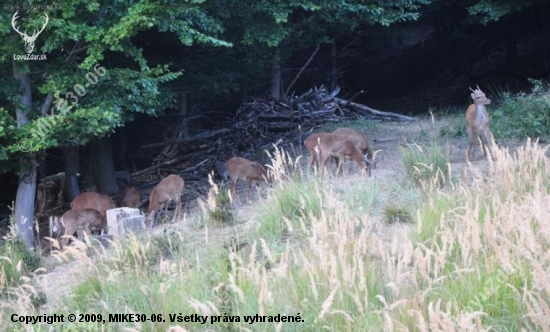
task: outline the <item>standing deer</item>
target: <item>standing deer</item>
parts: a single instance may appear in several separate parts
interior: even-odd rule
[[[478,137],[481,141],[482,148],[483,150],[484,158],[487,158],[487,147],[492,159],[495,160],[495,158],[492,150],[493,136],[489,128],[489,116],[486,110],[485,105],[492,103],[479,88],[477,85],[476,91],[471,88],[471,97],[474,103],[467,108],[466,115],[466,125],[469,138],[469,145],[466,158],[469,161],[472,156],[472,150],[477,144]]]
[[[176,219],[179,215],[181,210],[181,195],[184,185],[184,181],[180,176],[173,174],[166,177],[155,186],[151,192],[149,200],[150,204],[146,214],[146,221],[152,229],[155,219],[155,215],[157,211],[164,206],[164,211],[166,216],[169,204],[172,200],[176,204],[176,208],[171,223],[174,223]]]
[[[50,237],[59,239],[59,245],[61,250],[68,244],[70,239],[69,237],[74,235],[74,232],[81,231],[90,236],[93,231],[106,230],[107,226],[105,216],[102,216],[100,212],[94,209],[86,208],[81,209],[73,209],[66,212],[60,218],[56,216],[50,217]]]
[[[342,170],[343,162],[345,157],[349,157],[359,165],[359,167],[367,172],[370,177],[371,173],[370,168],[371,164],[371,160],[366,156],[361,153],[361,152],[351,140],[345,137],[334,134],[325,134],[320,139],[319,146],[321,153],[321,163],[327,167],[329,156],[337,157],[339,161],[338,163],[337,174]]]
[[[257,162],[248,160],[241,157],[234,157],[226,162],[226,171],[231,179],[230,192],[233,198],[236,200],[238,199],[235,189],[238,180],[241,179],[247,181],[247,201],[250,201],[250,187],[253,182],[258,189],[258,182],[261,181],[271,182],[271,178],[264,167]]]
[[[120,201],[119,207],[139,208],[138,207],[141,199],[139,191],[134,187],[125,187],[123,191],[122,190],[122,195]]]
[[[349,128],[338,128],[332,133],[334,134],[345,137],[351,140],[356,146],[366,157],[369,161],[368,166],[369,164],[369,174],[371,173],[370,169],[373,168],[375,169],[379,158],[376,157],[376,152],[373,152],[368,143],[367,139],[364,135],[357,131],[353,129]],[[350,167],[350,172],[353,165],[351,162]]]

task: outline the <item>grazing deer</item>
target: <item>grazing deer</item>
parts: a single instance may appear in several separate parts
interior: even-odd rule
[[[95,192],[85,192],[80,194],[74,198],[70,205],[72,210],[83,209],[93,209],[99,211],[104,218],[107,210],[116,208],[116,205],[112,198],[107,195],[100,194]]]
[[[149,202],[149,207],[146,213],[146,221],[152,229],[155,219],[155,215],[158,210],[164,206],[164,213],[167,214],[168,206],[172,200],[177,206],[170,223],[174,223],[176,219],[179,215],[181,210],[181,195],[184,185],[184,181],[179,175],[171,174],[159,182],[153,189],[150,194]]]
[[[139,208],[138,207],[141,199],[139,191],[134,187],[125,187],[123,191],[122,190],[122,195],[120,201],[119,207]]]
[[[305,148],[309,151],[310,155],[309,165],[313,167],[317,165],[319,165],[318,154],[320,154],[319,143],[319,138],[328,133],[314,133],[307,137],[305,141],[304,142]]]
[[[321,163],[327,167],[329,156],[337,157],[339,161],[338,163],[337,174],[342,170],[343,161],[345,157],[349,157],[358,164],[360,168],[365,169],[370,177],[371,173],[371,160],[366,156],[362,154],[360,150],[356,147],[355,143],[346,137],[334,134],[325,134],[320,139],[319,145],[321,153]]]
[[[59,245],[62,250],[69,242],[69,236],[73,236],[75,232],[80,231],[85,232],[89,237],[92,231],[106,230],[107,224],[105,216],[102,216],[100,212],[94,209],[86,208],[81,209],[73,209],[66,212],[60,218],[56,216],[50,217],[50,237],[53,238],[59,239]]]
[[[369,165],[370,165],[369,171],[370,173],[370,168],[374,168],[375,170],[378,160],[376,156],[376,152],[373,152],[368,143],[367,139],[364,135],[357,131],[353,129],[349,128],[338,128],[332,133],[334,134],[345,137],[349,139],[354,142],[356,146],[370,161]],[[351,162],[350,167],[351,172],[353,164]]]
[[[486,110],[485,105],[492,103],[479,88],[477,85],[476,91],[470,88],[471,92],[472,90],[471,97],[474,103],[467,108],[466,115],[466,125],[469,138],[469,145],[466,158],[469,161],[472,154],[472,150],[477,144],[478,137],[480,139],[485,159],[487,156],[487,147],[492,159],[495,160],[492,149],[493,136],[489,128],[489,116]]]
[[[258,182],[261,181],[271,182],[271,178],[265,168],[257,162],[248,160],[241,157],[234,157],[226,162],[226,171],[231,179],[230,192],[233,198],[236,200],[238,199],[235,189],[238,180],[241,179],[247,181],[247,201],[250,201],[250,187],[253,182],[258,189]]]

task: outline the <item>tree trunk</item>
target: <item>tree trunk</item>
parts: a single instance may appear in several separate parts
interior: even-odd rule
[[[98,192],[103,194],[112,195],[116,194],[119,190],[114,167],[111,141],[110,137],[105,137],[95,140],[92,144],[92,150],[94,170],[94,179]]]
[[[26,248],[30,250],[34,249],[34,234],[33,230],[34,220],[34,210],[36,191],[36,171],[38,165],[35,154],[27,154],[20,159],[20,165],[19,180],[15,205],[15,213],[16,233],[18,238],[22,240]],[[32,97],[30,83],[30,79],[28,74],[22,73],[16,61],[13,61],[14,78],[20,83],[23,90],[20,95],[21,106],[17,108],[16,115],[17,127],[20,128],[28,123],[27,112],[32,106]]]
[[[329,79],[329,92],[333,92],[337,85],[337,73],[336,52],[336,45],[334,40],[330,45],[330,58]]]
[[[79,161],[78,146],[69,145],[63,148],[64,165],[65,173],[65,190],[67,201],[71,202],[80,192],[77,174],[79,170]]]
[[[271,96],[276,100],[280,100],[282,87],[281,86],[281,61],[280,46],[277,46],[274,53],[272,61],[271,85]]]
[[[18,238],[22,240],[28,250],[34,250],[34,211],[36,191],[36,171],[37,163],[34,155],[29,155],[31,156],[23,157],[20,161],[20,166],[19,181],[16,198],[15,207],[15,211],[16,231]]]

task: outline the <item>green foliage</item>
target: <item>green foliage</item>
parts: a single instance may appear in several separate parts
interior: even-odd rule
[[[417,144],[410,145],[406,148],[401,149],[401,157],[402,161],[405,166],[408,177],[416,183],[424,186],[432,183],[442,186],[448,178],[449,172],[447,165],[448,161],[448,157],[441,146],[434,142],[431,145],[423,147]]]
[[[475,4],[469,7],[468,8],[468,12],[472,15],[480,15],[483,23],[485,24],[490,22],[497,21],[503,17],[511,13],[521,11],[525,9],[534,5],[538,0],[524,0],[520,1],[510,0],[480,0]]]
[[[538,138],[546,138],[550,137],[550,87],[546,86],[540,81],[534,80],[530,80],[533,85],[531,94],[521,93],[513,95],[505,92],[501,94],[501,101],[500,105],[492,114],[492,120],[491,124],[492,130],[497,137],[516,137],[523,138],[527,137]]]
[[[27,251],[23,242],[15,237],[11,237],[0,246],[0,275],[4,276],[0,280],[0,294],[4,294],[8,288],[18,285],[21,281],[21,277],[25,276],[30,273],[36,271],[41,266],[41,258],[39,253]],[[41,302],[38,300],[37,304]]]
[[[20,84],[13,80],[12,55],[24,53],[24,43],[11,27],[11,20],[15,10],[0,12],[0,54],[9,55],[0,57],[0,76],[3,84],[0,90],[0,103],[4,108],[0,113],[0,161],[16,158],[19,153],[33,152],[69,144],[85,144],[92,139],[112,133],[116,128],[133,119],[135,113],[156,115],[175,104],[175,94],[167,84],[181,76],[182,72],[168,66],[166,61],[159,64],[157,59],[146,58],[139,44],[141,34],[148,31],[173,35],[184,45],[205,44],[217,46],[232,45],[216,37],[223,29],[220,22],[208,14],[202,1],[179,2],[171,1],[161,4],[147,0],[132,4],[120,3],[89,2],[74,0],[59,5],[46,7],[45,12],[49,18],[47,29],[41,33],[33,52],[46,55],[49,61],[18,61],[16,64],[21,72],[29,76],[34,104],[23,111],[29,121],[20,128],[15,128],[15,110],[22,107],[19,100]],[[19,10],[18,26],[29,31],[40,27],[45,22],[41,10],[32,9],[26,12]],[[40,112],[47,95],[55,96],[50,115],[44,116]],[[1,163],[2,171],[10,170],[11,164]],[[27,5],[42,4],[38,1],[29,1]],[[102,72],[98,74],[97,67],[102,64]]]

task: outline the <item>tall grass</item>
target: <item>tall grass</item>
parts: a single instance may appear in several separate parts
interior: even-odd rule
[[[424,187],[426,187],[434,183],[441,186],[449,179],[448,153],[439,144],[432,142],[429,146],[423,146],[416,144],[411,144],[406,147],[401,149],[401,155],[402,161],[405,166],[408,177],[414,182]]]
[[[16,237],[15,232],[13,230],[6,236],[5,240],[0,246],[0,296],[5,296],[8,289],[21,283],[21,278],[32,272],[34,272],[41,267],[41,262],[40,253],[28,251],[22,241]]]
[[[84,330],[129,330],[152,331],[171,329],[226,331],[240,330],[263,331],[473,331],[514,330],[545,331],[550,329],[550,255],[550,182],[547,149],[529,141],[513,154],[503,148],[496,151],[497,161],[489,163],[483,172],[473,164],[468,165],[471,176],[451,186],[427,186],[421,190],[423,201],[411,217],[417,224],[414,236],[396,234],[388,244],[375,231],[368,210],[360,215],[350,209],[349,195],[335,195],[333,188],[315,177],[300,172],[282,152],[275,156],[272,170],[277,180],[265,200],[257,202],[259,212],[251,217],[260,227],[219,228],[217,234],[195,229],[155,235],[142,234],[114,241],[110,251],[97,250],[93,263],[62,308],[53,308],[54,313],[100,313],[105,317],[113,313],[162,314],[165,321],[160,323],[143,322],[100,325],[96,323],[76,323],[67,327]],[[22,327],[9,321],[9,313],[16,311],[34,314],[40,312],[24,304],[27,294],[20,287],[15,301],[2,305],[1,326],[7,330]],[[244,322],[244,316],[272,316],[280,315],[300,317],[300,323]],[[170,320],[180,314],[184,316],[196,314],[210,317],[206,324]],[[382,195],[379,206],[387,206],[392,197]],[[45,331],[50,327],[43,324],[34,329]],[[219,322],[211,323],[212,316],[221,317]]]

